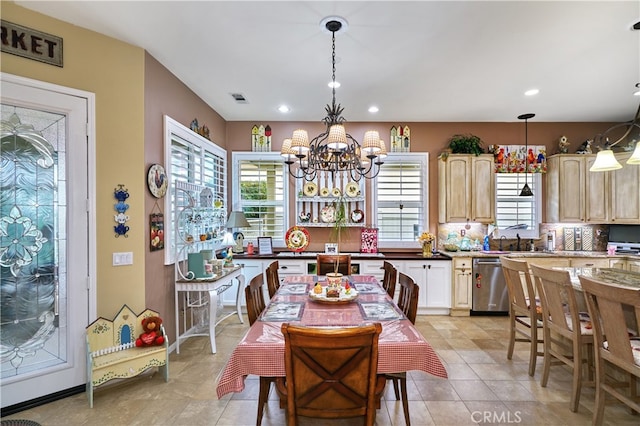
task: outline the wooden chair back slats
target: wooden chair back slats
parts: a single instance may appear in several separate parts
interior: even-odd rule
[[[411,277],[401,272],[398,275],[398,283],[400,286],[400,291],[397,305],[411,322],[415,324],[415,321],[417,313],[418,298],[419,292],[419,287]]]
[[[285,338],[285,358],[286,380],[279,379],[277,383],[279,389],[287,401],[287,417],[289,426],[296,425],[298,416],[338,419],[359,416],[364,416],[366,425],[373,425],[375,421],[377,394],[384,387],[384,379],[377,378],[378,340],[382,328],[380,323],[369,324],[365,326],[335,329],[302,327],[285,323],[282,327],[282,332]]]
[[[266,272],[267,285],[269,297],[272,298],[275,294],[280,286],[279,273],[278,274],[279,265],[279,261],[274,261],[267,267]]]
[[[347,254],[339,254],[335,255],[329,254],[318,254],[316,259],[317,263],[317,275],[325,275],[328,273],[336,272],[336,264],[337,266],[337,272],[338,272],[344,275],[351,275],[351,255]]]
[[[556,331],[561,334],[569,337],[579,335],[580,333],[580,321],[577,303],[569,272],[561,270],[554,270],[540,267],[536,265],[531,266],[533,275],[536,277],[536,283],[540,285],[538,289],[543,307],[543,315],[547,317],[551,329]],[[567,310],[571,319],[571,325],[568,323],[566,314]],[[545,305],[547,313],[544,313]]]
[[[640,405],[637,398],[637,382],[640,377],[640,368],[633,355],[634,350],[632,346],[628,327],[634,325],[640,331],[640,289],[636,288],[621,287],[580,276],[580,280],[593,326],[596,370],[596,393],[592,421],[593,425],[602,425],[605,405],[605,393],[609,394],[639,413]],[[605,361],[629,373],[627,381],[623,383],[610,380],[607,375]],[[626,387],[626,392],[621,390]]]
[[[508,290],[510,303],[518,308],[528,311],[530,306],[535,307],[535,289],[529,273],[529,269],[527,261],[511,259],[504,257],[500,259]]]
[[[384,272],[383,283],[383,287],[389,296],[393,299],[395,294],[395,290],[397,279],[397,270],[393,264],[387,261],[384,261],[383,266]]]
[[[248,286],[245,287],[245,295],[247,312],[250,324],[254,323],[266,307],[263,294],[264,277],[262,272],[251,279]]]

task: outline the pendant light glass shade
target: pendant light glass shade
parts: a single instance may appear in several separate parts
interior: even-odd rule
[[[592,172],[597,172],[617,170],[622,168],[622,166],[615,157],[614,152],[610,149],[606,149],[598,152],[595,160],[593,164],[589,170]]]
[[[633,165],[640,165],[640,142],[638,142],[632,155],[627,161],[626,164]]]

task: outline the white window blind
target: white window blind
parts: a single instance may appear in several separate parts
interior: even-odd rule
[[[255,240],[259,237],[267,236],[272,238],[273,246],[283,246],[287,223],[286,217],[288,213],[287,190],[288,182],[284,180],[287,176],[282,157],[277,153],[249,153],[233,152],[232,157],[234,178],[233,183],[233,202],[234,210],[242,210],[251,226],[241,230],[246,239]]]
[[[400,242],[415,242],[419,231],[428,228],[428,153],[417,154],[389,155],[374,182],[374,202],[375,222],[378,229],[378,238],[380,246]]]
[[[496,173],[496,223],[501,235],[514,236],[517,232],[522,237],[538,237],[538,225],[540,216],[541,184],[541,174],[505,173]],[[525,175],[527,180],[526,181],[534,195],[531,197],[520,197],[519,195],[525,183]]]
[[[170,185],[166,196],[165,205],[166,210],[164,227],[165,243],[165,264],[173,263],[173,257],[175,249],[173,235],[176,217],[175,182],[182,181],[211,188],[215,200],[220,198],[227,207],[226,182],[227,169],[226,162],[226,151],[187,128],[169,117],[165,116],[165,146],[166,170]]]

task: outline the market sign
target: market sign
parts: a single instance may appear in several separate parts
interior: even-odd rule
[[[63,38],[18,25],[1,19],[1,51],[34,60],[61,67],[63,66]]]

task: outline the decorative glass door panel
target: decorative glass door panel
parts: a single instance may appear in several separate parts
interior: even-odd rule
[[[73,387],[84,382],[85,376],[83,331],[88,319],[87,281],[88,277],[88,239],[86,202],[77,201],[87,199],[87,179],[86,100],[32,88],[24,88],[2,81],[0,157],[0,352],[3,407]],[[79,110],[84,110],[84,122],[72,124],[72,118]],[[84,137],[80,141],[78,131],[83,125]],[[37,100],[21,101],[20,95]],[[80,151],[70,155],[69,146]],[[54,103],[49,106],[42,103],[45,99]],[[75,259],[69,266],[68,259]],[[79,169],[71,172],[70,167]],[[68,110],[71,104],[75,110]]]

